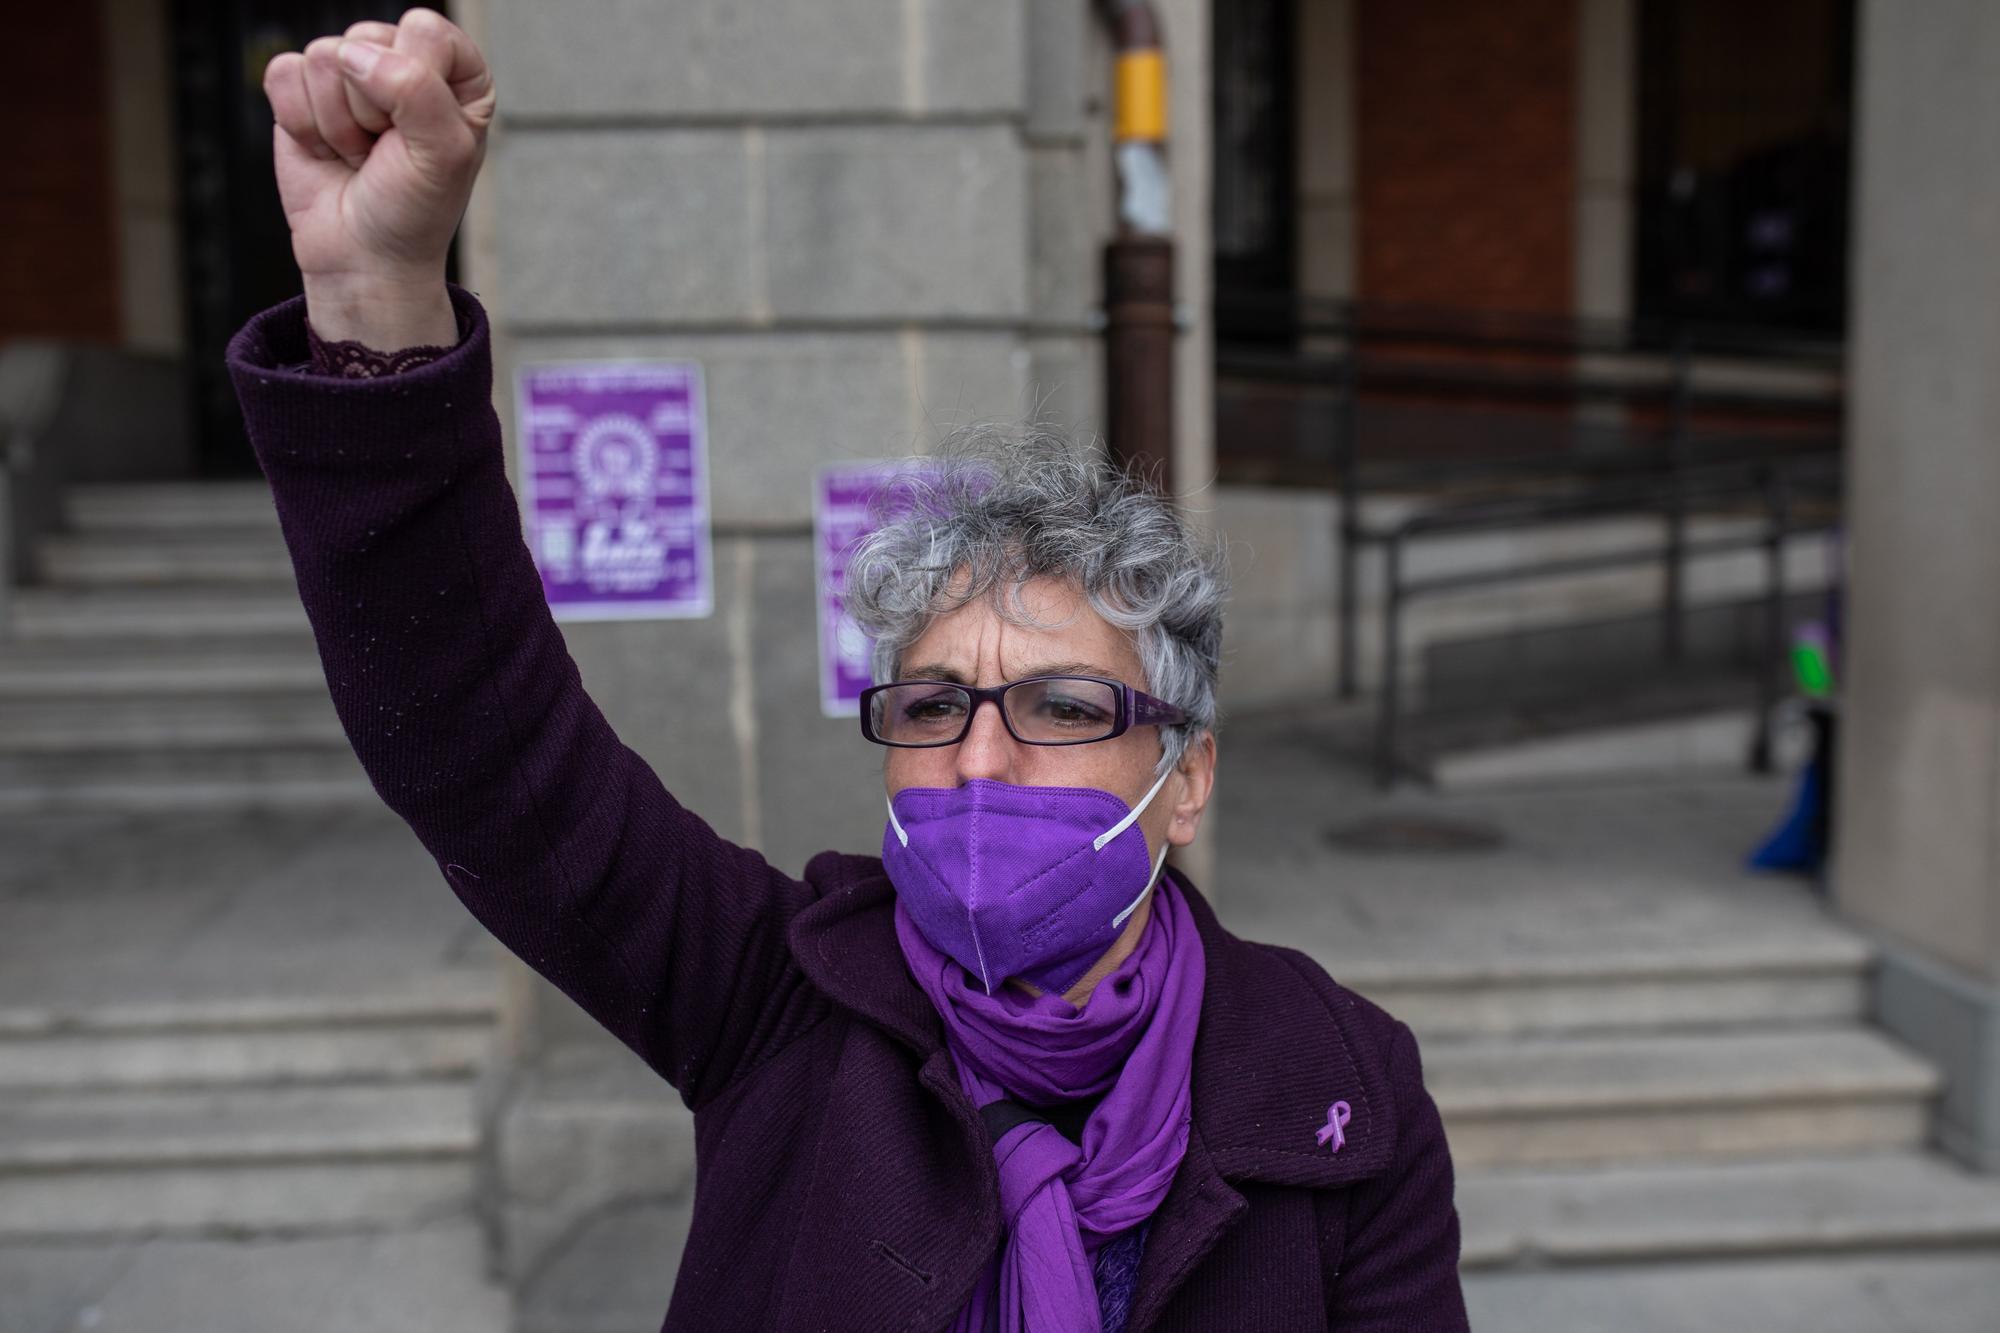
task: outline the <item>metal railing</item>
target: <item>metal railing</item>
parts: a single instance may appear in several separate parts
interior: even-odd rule
[[[1837,490],[1838,475],[1829,475],[1829,459],[1678,469],[1669,488],[1666,473],[1623,494],[1599,492],[1567,497],[1536,497],[1443,505],[1411,515],[1379,533],[1384,555],[1380,693],[1374,759],[1377,782],[1389,786],[1407,769],[1401,739],[1403,720],[1402,629],[1407,604],[1418,598],[1513,583],[1562,578],[1656,563],[1678,573],[1688,561],[1752,550],[1763,552],[1762,621],[1757,672],[1755,743],[1749,762],[1757,771],[1769,771],[1772,754],[1771,719],[1781,694],[1786,631],[1784,549],[1789,537],[1830,528],[1828,521],[1800,522],[1793,517],[1793,501],[1804,492],[1826,495]],[[1684,516],[1695,506],[1733,506],[1747,501],[1758,506],[1762,523],[1753,531],[1696,538],[1681,530],[1656,543],[1493,568],[1411,577],[1405,571],[1405,553],[1412,542],[1426,538],[1637,515]],[[1679,634],[1664,641],[1670,658],[1680,652]]]
[[[1691,560],[1760,547],[1767,552],[1763,601],[1768,624],[1758,700],[1773,703],[1782,651],[1783,542],[1800,531],[1790,500],[1801,491],[1837,498],[1841,400],[1838,346],[1733,329],[1410,310],[1282,298],[1218,306],[1221,327],[1243,329],[1263,320],[1273,339],[1225,345],[1218,353],[1218,374],[1226,383],[1294,387],[1332,397],[1334,408],[1324,464],[1305,464],[1289,479],[1329,485],[1337,492],[1337,689],[1344,699],[1359,691],[1360,554],[1368,546],[1384,550],[1382,688],[1375,757],[1378,776],[1389,782],[1402,770],[1400,636],[1407,602],[1441,593],[1654,564],[1661,567],[1660,643],[1668,661],[1681,658],[1688,612],[1686,566]],[[1661,540],[1633,549],[1410,579],[1404,565],[1409,544],[1428,537],[1634,515],[1658,518]],[[1369,447],[1362,404],[1370,398],[1473,408],[1473,419],[1492,423],[1524,407],[1545,409],[1548,444],[1524,449],[1492,448],[1482,439],[1399,458]],[[1363,517],[1367,493],[1465,491],[1472,497],[1431,501],[1394,523],[1372,528]],[[1734,508],[1758,506],[1765,524],[1753,535],[1694,539],[1690,522],[1704,508]],[[1754,762],[1769,761],[1769,731],[1760,725]]]
[[[61,407],[70,369],[68,353],[60,343],[38,340],[17,340],[0,345],[0,633],[4,633],[11,619],[13,589],[27,567],[27,549],[40,532],[53,501],[47,478],[55,470],[43,440]]]

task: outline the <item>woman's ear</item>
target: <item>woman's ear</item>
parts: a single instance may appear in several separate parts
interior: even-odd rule
[[[1216,755],[1216,744],[1213,732],[1205,732],[1188,746],[1176,764],[1176,770],[1181,779],[1169,829],[1169,841],[1177,846],[1191,843],[1198,831],[1203,813],[1213,792]]]

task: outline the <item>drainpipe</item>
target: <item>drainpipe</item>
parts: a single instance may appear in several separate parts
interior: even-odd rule
[[[1172,494],[1174,309],[1169,177],[1167,167],[1167,91],[1165,54],[1158,20],[1150,0],[1100,0],[1116,44],[1113,142],[1117,181],[1118,230],[1105,249],[1106,428],[1111,452],[1118,461],[1133,463],[1163,491]]]

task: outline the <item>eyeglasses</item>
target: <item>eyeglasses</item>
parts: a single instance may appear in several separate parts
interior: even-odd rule
[[[923,748],[957,744],[968,732],[977,708],[989,701],[996,703],[1008,732],[1023,744],[1059,746],[1110,740],[1134,726],[1186,724],[1189,720],[1184,711],[1118,681],[1088,676],[1051,675],[1028,678],[984,689],[939,681],[905,681],[875,686],[863,691],[859,698],[861,730],[868,741],[887,746]]]

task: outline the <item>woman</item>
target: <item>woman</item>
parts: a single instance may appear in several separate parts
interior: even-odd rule
[[[491,401],[488,329],[477,302],[443,282],[444,256],[477,169],[495,100],[483,58],[458,28],[421,9],[275,59],[267,72],[278,172],[306,296],[254,319],[231,345],[231,366],[343,724],[382,796],[414,829],[472,913],[677,1087],[696,1117],[699,1186],[668,1329],[1065,1330],[1224,1329],[1449,1330],[1463,1328],[1450,1162],[1409,1030],[1338,986],[1301,954],[1237,940],[1164,854],[1193,840],[1212,788],[1214,700],[1222,595],[1219,566],[1162,501],[1047,439],[971,447],[908,482],[908,518],[881,529],[852,561],[850,600],[878,650],[861,730],[886,749],[883,856],[820,854],[797,880],[716,836],[624,748],[581,688],[523,544]]]

